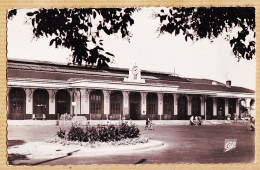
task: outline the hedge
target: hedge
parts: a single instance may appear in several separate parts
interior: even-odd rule
[[[133,138],[139,137],[140,133],[140,131],[137,126],[133,124],[129,125],[126,123],[122,123],[118,126],[112,125],[99,125],[96,127],[87,125],[85,128],[74,126],[72,125],[68,131],[67,135],[65,130],[61,129],[57,131],[57,137],[65,139],[69,141],[92,142],[99,141],[99,142],[118,141],[122,139]]]

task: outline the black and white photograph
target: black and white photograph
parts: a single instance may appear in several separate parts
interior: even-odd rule
[[[7,68],[6,72],[7,88],[6,98],[7,110],[7,166],[79,165],[156,164],[224,164],[255,163],[256,155],[255,130],[256,56],[255,7],[135,7],[131,8],[53,8],[7,9]]]

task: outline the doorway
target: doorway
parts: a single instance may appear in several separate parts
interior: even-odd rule
[[[140,119],[141,103],[141,97],[140,93],[136,92],[132,92],[129,94],[130,108],[130,119],[133,120],[138,120]]]

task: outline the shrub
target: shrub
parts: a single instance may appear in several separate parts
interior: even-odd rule
[[[56,131],[58,132],[56,133],[59,138],[65,138],[66,136],[66,130],[62,130],[60,127],[60,130]]]
[[[84,132],[82,128],[78,127],[72,126],[69,131],[67,137],[68,140],[73,141],[82,141],[84,137]]]
[[[113,125],[99,125],[96,127],[92,126],[88,126],[84,129],[80,127],[71,126],[67,135],[67,140],[71,141],[90,142],[100,141],[98,142],[118,141],[124,139],[131,138],[135,138],[139,136],[140,134],[138,127],[133,124],[129,125],[126,123],[122,123],[117,127]],[[61,132],[61,128],[57,133],[58,137],[63,138],[65,138],[65,132],[64,130],[62,134]]]
[[[119,132],[123,138],[134,138],[139,136],[140,135],[140,131],[136,125],[132,124],[130,126],[126,123],[122,123],[119,128],[120,128]]]

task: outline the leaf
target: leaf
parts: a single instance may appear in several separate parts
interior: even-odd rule
[[[28,11],[27,16],[33,16],[35,14],[31,12],[29,12]]]
[[[106,53],[107,55],[114,56],[114,54],[107,52]]]
[[[35,17],[34,19],[33,17],[32,22],[33,28],[35,25]]]
[[[56,40],[57,39],[53,39],[51,40],[49,45],[51,46]]]
[[[93,11],[93,16],[94,20],[96,17],[96,13],[97,12]]]
[[[62,46],[71,50],[74,63],[82,64],[83,60],[90,64],[97,64],[98,59],[101,57],[99,53],[101,51],[107,52],[101,46],[103,45],[102,40],[100,36],[100,31],[104,32],[109,35],[118,33],[122,33],[123,37],[129,38],[131,34],[128,29],[128,26],[134,24],[134,20],[132,18],[132,14],[135,10],[135,8],[91,8],[85,9],[79,8],[67,9],[69,8],[60,9],[54,8],[52,9],[39,9],[32,12],[28,12],[27,15],[32,22],[34,36],[39,37],[46,37],[51,36],[52,38],[49,43],[50,46],[55,44],[55,47]],[[98,18],[99,19],[98,15],[104,18],[97,22],[99,22],[97,25],[90,21],[88,16],[92,16],[93,20]],[[97,45],[97,41],[100,46],[95,47],[94,49],[90,49],[88,45],[89,41]],[[100,62],[105,65],[105,60]],[[111,27],[106,27],[111,24]],[[80,31],[84,30],[83,33]]]
[[[8,14],[7,18],[10,19],[15,15],[17,14],[17,10],[15,9],[13,9],[9,11]]]
[[[94,36],[93,38],[92,36],[92,41],[95,45],[96,43]]]

